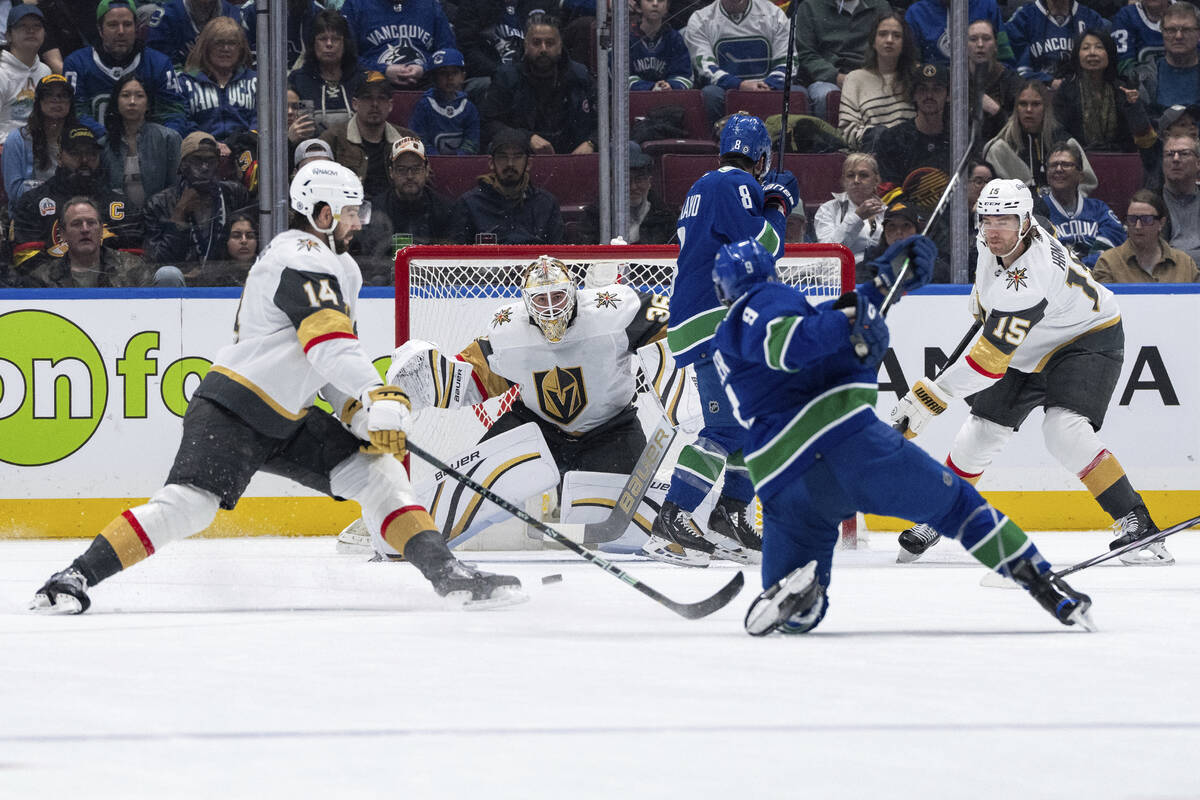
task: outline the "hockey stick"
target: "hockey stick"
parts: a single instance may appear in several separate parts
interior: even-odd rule
[[[1142,539],[1137,540],[1121,547],[1109,551],[1054,573],[1055,577],[1061,578],[1127,553],[1143,549],[1148,545],[1162,540],[1173,534],[1186,530],[1200,524],[1200,515],[1179,523]]]
[[[606,519],[600,522],[584,524],[584,544],[596,544],[609,542],[620,538],[627,529],[660,465],[664,459],[676,435],[676,430],[665,415],[651,434],[635,466],[623,487],[612,511]]]
[[[445,464],[409,440],[407,449],[437,469],[452,477],[478,494],[575,553],[626,583],[653,600],[687,619],[696,619],[704,617],[727,605],[741,590],[745,579],[740,571],[714,595],[694,603],[679,603],[668,598],[622,570],[611,562],[592,553],[556,530],[546,525],[466,476]]]
[[[801,0],[791,0],[788,8],[789,28],[785,72],[785,80],[783,88],[781,126],[780,137],[778,149],[778,163],[777,170],[783,170],[785,146],[789,132],[788,123],[790,108],[790,98],[793,75],[794,42],[796,29],[796,12]]]

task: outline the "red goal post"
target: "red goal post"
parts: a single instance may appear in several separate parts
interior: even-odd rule
[[[679,248],[675,245],[416,245],[399,249],[395,261],[396,345],[415,337],[431,341],[447,354],[457,353],[475,338],[486,334],[491,315],[501,306],[519,300],[522,270],[540,255],[550,255],[563,261],[582,286],[611,284],[614,277],[637,290],[670,295]],[[837,244],[788,244],[776,267],[782,281],[801,288],[814,303],[834,298],[854,287],[855,260],[849,249]],[[446,459],[470,446],[513,401],[515,389],[500,398],[493,398],[475,407],[452,412],[430,408],[416,417],[422,427],[425,446]],[[843,528],[843,545],[853,547],[857,543],[853,525]],[[422,467],[413,463],[414,479],[420,480]],[[646,408],[647,418],[656,412]]]

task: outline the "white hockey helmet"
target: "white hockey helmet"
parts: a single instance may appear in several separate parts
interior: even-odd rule
[[[299,168],[290,185],[290,200],[291,208],[306,218],[315,230],[328,234],[335,230],[344,208],[351,206],[363,208],[359,218],[365,225],[369,220],[369,205],[364,206],[364,191],[361,181],[353,171],[337,162],[318,160],[306,164]],[[312,215],[319,202],[328,205],[333,213],[333,224],[327,229],[319,228]]]
[[[1022,227],[1027,220],[1031,220],[1034,204],[1031,192],[1020,179],[992,179],[981,191],[976,204],[975,212],[980,216],[1003,215],[1014,215],[1018,217]]]
[[[522,293],[528,315],[539,325],[545,338],[552,343],[562,340],[572,319],[575,309],[577,287],[566,266],[561,260],[543,254],[526,268],[522,288]]]

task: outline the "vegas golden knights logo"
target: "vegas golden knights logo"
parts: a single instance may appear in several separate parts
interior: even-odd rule
[[[566,425],[578,417],[588,403],[581,366],[564,368],[557,367],[548,371],[533,372],[533,376],[539,405],[544,414],[553,421]]]

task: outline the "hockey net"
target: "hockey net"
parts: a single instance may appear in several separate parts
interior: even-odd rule
[[[538,256],[548,254],[564,262],[581,287],[607,285],[616,279],[634,289],[669,296],[676,269],[677,245],[577,246],[409,246],[399,251],[396,258],[396,344],[417,338],[432,342],[447,354],[457,353],[486,332],[497,308],[520,299],[520,286],[525,267]],[[782,281],[801,289],[814,303],[834,298],[854,287],[854,259],[849,250],[837,244],[788,244],[776,268]],[[427,409],[415,415],[414,428],[423,447],[446,460],[472,446],[515,399],[516,387],[475,407],[453,410]],[[638,392],[639,415],[646,426],[652,426],[660,413],[652,396]],[[413,458],[411,467],[415,482],[433,473],[429,466]],[[663,466],[670,467],[679,448],[693,437],[681,433]],[[844,526],[843,545],[855,545],[855,531]]]

